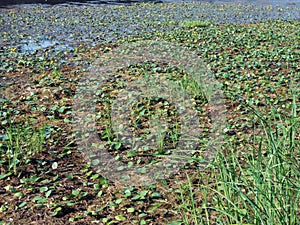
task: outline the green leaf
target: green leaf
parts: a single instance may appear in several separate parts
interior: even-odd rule
[[[118,150],[121,146],[121,143],[119,142],[114,142],[113,144],[114,148]]]
[[[20,208],[24,207],[27,203],[28,202],[23,202],[19,204],[18,207],[19,208]]]
[[[40,192],[44,192],[48,190],[48,187],[44,186],[46,187],[42,187],[38,190],[40,190]]]
[[[73,179],[73,175],[71,174],[67,174],[66,177],[71,180]]]
[[[37,175],[34,175],[32,176],[27,180],[30,182],[36,182],[42,178]]]
[[[132,208],[128,208],[127,211],[127,212],[131,213],[135,211],[135,208],[131,207]]]
[[[52,181],[55,182],[59,177],[59,175],[57,175],[53,177]]]
[[[3,205],[0,207],[0,212],[3,212],[7,210],[8,209],[7,206]]]
[[[126,189],[125,192],[125,196],[127,197],[131,196],[131,191],[128,189]]]
[[[54,212],[50,214],[53,218],[55,216],[59,213],[58,212],[62,210],[62,207],[57,207],[54,211]]]
[[[51,195],[52,191],[53,190],[50,190],[46,192],[45,197],[47,198]]]
[[[52,165],[52,169],[55,169],[53,170],[57,169],[58,165],[57,161],[56,163],[55,161]]]
[[[137,216],[141,218],[147,216],[147,214],[146,213],[142,213]]]
[[[66,118],[64,120],[65,123],[72,123],[72,121]]]
[[[16,192],[14,195],[14,196],[19,197],[19,198],[24,196],[25,195],[21,192]]]
[[[161,198],[161,194],[159,192],[155,192],[151,194],[151,197],[154,198]]]
[[[78,190],[72,190],[72,194],[73,196],[77,196],[80,192],[80,190],[76,189]]]
[[[100,191],[97,193],[97,197],[101,197],[103,193],[104,192]]]
[[[93,185],[94,189],[95,190],[99,190],[101,188],[100,185],[101,184],[95,184]]]
[[[132,200],[136,200],[140,199],[140,195],[135,195],[135,196],[130,199]]]
[[[10,176],[11,175],[13,174],[10,172],[9,173],[3,174],[0,175],[0,180]]]
[[[124,200],[120,198],[115,201],[117,205],[118,204],[119,204]]]
[[[118,215],[114,217],[116,218],[115,219],[119,221],[122,221],[127,220],[125,219],[127,218],[122,215]]]
[[[36,196],[31,200],[34,202],[44,203],[48,201],[48,200],[41,196]]]
[[[63,113],[65,110],[65,106],[63,106],[59,108],[58,111],[59,113]]]
[[[74,206],[76,204],[72,202],[66,202],[66,205],[70,207]]]
[[[98,174],[96,174],[91,177],[92,180],[97,180],[95,179],[99,178],[100,175]]]
[[[148,191],[149,190],[142,190],[140,193],[141,198],[142,197],[145,197],[147,195]]]

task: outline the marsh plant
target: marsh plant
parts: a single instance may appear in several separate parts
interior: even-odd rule
[[[7,174],[13,174],[17,175],[18,171],[18,168],[29,163],[31,158],[32,158],[43,150],[43,145],[47,135],[47,128],[35,129],[30,126],[18,126],[10,125],[4,130],[4,134],[0,137],[2,137],[2,141],[0,143],[0,152],[1,158],[0,165],[6,169]],[[6,176],[4,174],[0,176]]]
[[[262,130],[261,135],[254,136],[254,141],[250,152],[247,153],[239,151],[233,144],[228,144],[224,147],[231,150],[226,154],[220,151],[216,160],[210,169],[211,177],[207,180],[204,174],[200,174],[198,179],[201,180],[201,184],[193,184],[191,180],[195,178],[187,175],[187,184],[181,187],[180,195],[182,200],[181,209],[185,224],[214,224],[213,220],[220,224],[253,224],[257,225],[266,224],[279,224],[290,225],[299,224],[300,177],[299,162],[299,151],[300,147],[299,136],[299,119],[297,116],[296,97],[295,92],[292,103],[292,108],[290,116],[278,116],[276,108],[272,108],[272,116],[268,116],[266,120],[258,110],[252,111],[253,115],[259,119]],[[198,196],[202,196],[200,204]]]

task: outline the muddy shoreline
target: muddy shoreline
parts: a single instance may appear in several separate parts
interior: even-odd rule
[[[258,21],[271,19],[300,20],[300,8],[294,5],[289,7],[239,3],[241,4],[219,4],[204,2],[200,2],[183,2],[164,4],[150,4],[146,6],[134,5],[128,7],[124,7],[120,5],[99,5],[98,7],[88,6],[83,7],[76,5],[66,8],[65,5],[55,5],[48,7],[44,7],[40,5],[24,5],[18,8],[13,8],[9,10],[0,8],[0,27],[1,31],[0,42],[3,48],[12,47],[16,47],[19,52],[33,52],[38,49],[45,48],[53,46],[58,47],[64,46],[71,49],[81,43],[89,43],[93,45],[99,42],[113,42],[121,38],[125,38],[132,36],[139,37],[142,33],[163,32],[171,30],[177,27],[179,22],[190,20],[197,20],[210,21],[220,23],[254,23]],[[217,10],[218,14],[214,14]]]

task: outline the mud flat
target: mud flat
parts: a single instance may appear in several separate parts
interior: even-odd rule
[[[182,2],[178,3],[115,5],[73,5],[69,4],[45,5],[24,5],[7,9],[0,9],[0,211],[0,225],[21,224],[87,224],[189,225],[194,224],[299,224],[300,212],[299,206],[300,190],[299,178],[300,142],[299,130],[300,88],[300,35],[299,9],[294,3],[287,6],[270,4]],[[186,164],[171,176],[150,185],[125,185],[107,177],[94,168],[100,162],[92,151],[93,160],[89,163],[83,155],[79,144],[96,148],[129,166],[141,166],[140,174],[151,174],[143,165],[153,165],[171,157],[182,135],[180,112],[169,98],[144,94],[133,103],[127,116],[131,122],[135,137],[145,141],[149,134],[157,131],[151,118],[160,116],[167,128],[164,139],[160,138],[158,145],[147,148],[132,149],[114,134],[113,109],[122,109],[127,98],[116,101],[117,97],[131,92],[137,79],[151,81],[150,76],[156,81],[164,80],[176,85],[188,95],[183,104],[190,106],[199,121],[195,148],[187,150],[191,154]],[[140,40],[160,41],[160,43],[173,43],[189,49],[211,73],[206,76],[218,81],[224,96],[224,103],[216,105],[211,105],[202,86],[185,71],[172,64],[165,63],[159,58],[125,66],[106,78],[97,89],[91,104],[95,106],[95,120],[99,142],[90,144],[79,139],[73,126],[76,121],[74,110],[74,97],[89,89],[90,85],[78,85],[84,75],[94,71],[92,65],[100,57],[105,58],[122,45],[139,43]],[[214,132],[212,115],[225,107],[227,112],[225,128],[218,132]],[[205,167],[200,163],[211,153],[211,139],[219,144],[217,153]],[[122,175],[125,166],[114,168],[108,167],[108,172],[112,170]],[[223,137],[222,141],[213,137]]]

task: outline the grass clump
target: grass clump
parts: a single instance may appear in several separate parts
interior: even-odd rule
[[[29,163],[30,163],[30,159],[34,157],[43,150],[43,146],[46,136],[46,129],[44,128],[39,129],[35,130],[30,126],[24,126],[26,127],[9,125],[4,131],[3,135],[1,136],[0,149],[0,155],[1,157],[0,166],[5,169],[5,174],[2,174],[1,177],[11,174],[17,175],[18,171],[18,168]]]
[[[227,146],[230,150],[226,153],[220,152],[214,164],[210,169],[210,176],[207,180],[204,175],[200,175],[201,184],[194,185],[192,181],[195,177],[188,177],[187,184],[181,188],[182,212],[185,224],[228,224],[253,224],[257,225],[264,224],[274,224],[290,225],[299,224],[299,209],[300,187],[299,179],[300,175],[299,164],[300,148],[299,135],[299,120],[296,113],[296,95],[293,96],[292,112],[289,117],[278,116],[274,107],[270,116],[266,120],[257,110],[252,112],[259,119],[262,130],[261,135],[254,136],[254,141],[251,148],[252,152],[240,152],[233,146],[229,144]],[[200,200],[197,198],[201,196]]]

